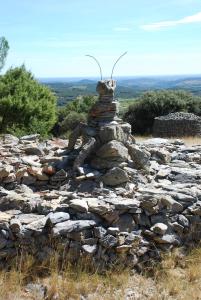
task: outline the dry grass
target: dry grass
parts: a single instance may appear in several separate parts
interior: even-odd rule
[[[70,266],[66,267],[63,271],[59,271],[58,264],[57,255],[53,256],[52,260],[49,264],[39,265],[35,265],[33,259],[28,255],[24,261],[17,264],[9,271],[0,273],[0,300],[40,300],[39,295],[32,293],[28,293],[25,288],[28,281],[42,284],[47,287],[47,291],[46,300],[65,300],[69,299],[80,300],[82,296],[89,300],[152,300],[178,300],[182,299],[187,300],[197,300],[201,299],[201,248],[192,250],[187,256],[181,256],[178,251],[165,256],[160,265],[157,265],[153,270],[141,275],[136,273],[131,275],[128,270],[120,271],[110,271],[101,275],[94,271],[93,272],[80,265],[75,267]]]
[[[187,146],[200,145],[201,145],[201,137],[185,137],[181,138],[180,137],[176,138],[170,138],[171,141],[173,141],[177,139],[182,140]],[[142,142],[147,140],[148,139],[153,138],[153,136],[134,136],[137,142]]]

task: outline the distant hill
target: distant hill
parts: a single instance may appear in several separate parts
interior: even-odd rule
[[[116,79],[117,81],[116,97],[122,100],[136,98],[141,94],[145,92],[150,90],[171,89],[180,89],[188,91],[196,95],[201,95],[201,76],[195,76],[169,76],[129,77],[120,77]],[[96,84],[98,79],[96,78],[84,79],[86,78],[43,78],[38,80],[48,86],[54,91],[58,98],[58,105],[61,106],[65,105],[67,102],[71,101],[80,95],[96,94]]]

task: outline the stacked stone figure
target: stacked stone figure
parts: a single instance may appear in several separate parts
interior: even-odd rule
[[[107,80],[103,81],[99,81],[97,85],[97,91],[99,95],[98,101],[94,105],[89,112],[88,117],[88,124],[79,124],[70,137],[69,142],[69,150],[73,150],[77,139],[79,136],[83,136],[83,144],[77,157],[74,162],[74,170],[80,170],[80,168],[84,163],[86,159],[88,159],[92,168],[100,170],[107,170],[116,167],[121,167],[123,162],[128,162],[132,151],[131,144],[135,141],[131,134],[131,128],[130,124],[124,122],[117,116],[118,112],[118,103],[114,97],[114,93],[116,86],[116,82],[113,80]],[[122,175],[119,183],[128,181],[127,173]],[[121,172],[114,170],[115,173],[123,174]]]
[[[94,126],[101,126],[109,122],[111,122],[117,119],[118,107],[118,103],[114,98],[114,93],[116,86],[116,82],[113,80],[108,80],[104,81],[99,81],[97,85],[97,91],[99,94],[99,98],[97,102],[92,108],[89,113],[89,117],[88,121],[89,125]]]

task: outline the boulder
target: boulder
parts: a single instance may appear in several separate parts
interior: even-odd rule
[[[125,161],[128,159],[128,149],[120,142],[113,140],[103,145],[96,153],[97,156],[101,158],[118,158],[118,160]]]
[[[143,149],[142,150],[139,146],[132,144],[128,144],[128,151],[131,158],[133,160],[134,166],[137,169],[143,169],[147,170],[150,166],[150,159],[151,155],[150,154],[147,150]]]
[[[111,186],[115,186],[128,182],[129,180],[128,174],[122,169],[118,167],[114,167],[106,172],[106,174],[102,176],[102,181],[103,179],[104,184]]]

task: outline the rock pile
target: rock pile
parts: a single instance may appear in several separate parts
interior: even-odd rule
[[[172,137],[193,136],[201,136],[201,118],[191,113],[177,112],[175,113],[171,113],[167,115],[158,117],[155,118],[153,129],[153,135],[155,136],[168,137]]]
[[[92,168],[91,164],[86,163],[82,166],[83,175],[72,177],[72,167],[77,149],[70,153],[66,153],[67,141],[61,140],[50,140],[40,143],[36,135],[24,137],[20,139],[9,135],[4,135],[0,141],[0,261],[1,267],[5,266],[10,258],[21,253],[31,253],[40,261],[47,259],[59,247],[62,258],[75,261],[82,257],[90,258],[98,267],[103,268],[120,263],[132,267],[140,267],[146,262],[159,257],[161,251],[166,251],[179,246],[188,246],[201,238],[201,146],[186,147],[180,140],[173,142],[163,139],[151,139],[137,145],[130,144],[132,151],[123,144],[116,144],[110,141],[110,147],[106,150],[107,142],[98,151],[96,156],[105,159],[105,153],[121,156],[123,161],[105,171]],[[115,129],[112,134],[120,135]],[[107,161],[114,161],[107,157]]]

